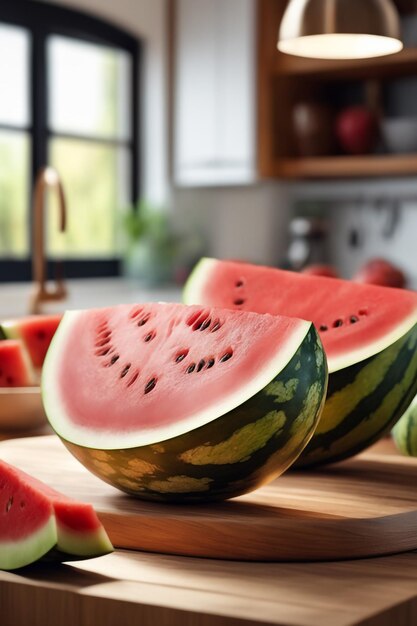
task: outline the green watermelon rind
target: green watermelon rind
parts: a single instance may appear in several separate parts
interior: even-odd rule
[[[65,560],[65,556],[73,556],[80,559],[85,558],[92,558],[113,552],[113,547],[103,526],[98,527],[96,530],[87,532],[85,531],[78,532],[74,529],[68,530],[57,519],[58,540],[55,548],[63,555],[63,560]]]
[[[0,570],[14,570],[28,565],[40,559],[52,549],[57,543],[57,530],[55,520],[55,516],[52,514],[44,525],[40,528],[26,537],[15,541],[7,541],[9,542],[0,541]]]
[[[319,426],[310,443],[304,451],[298,462],[301,467],[311,467],[326,463],[340,461],[364,450],[389,433],[404,413],[417,393],[417,323],[409,332],[383,351],[361,363],[330,375],[326,403]],[[351,389],[360,376],[366,372],[367,385],[372,386],[372,391],[359,396],[356,405],[344,414],[338,411],[339,424],[325,432],[321,432],[323,425],[331,414],[329,408],[333,399],[337,396],[349,402]],[[347,445],[355,428],[361,433],[361,437]],[[384,360],[388,365],[382,376],[378,369]]]
[[[362,348],[346,352],[342,355],[327,357],[329,373],[330,374],[349,367],[367,359],[379,353],[391,345],[402,337],[413,328],[417,321],[417,306],[414,311],[381,339],[368,344]],[[184,287],[183,294],[183,302],[188,305],[195,304],[210,305],[205,299],[203,295],[204,291],[205,276],[209,277],[211,269],[219,262],[215,259],[205,257],[201,259],[197,264],[191,273]],[[285,316],[285,310],[281,313]]]
[[[53,338],[44,363],[42,375],[42,399],[49,422],[56,433],[63,439],[82,446],[101,449],[132,448],[149,445],[185,434],[202,426],[233,410],[261,391],[269,383],[286,367],[308,335],[313,326],[311,322],[301,321],[285,344],[285,350],[281,344],[276,347],[276,357],[267,361],[264,368],[259,370],[251,380],[224,399],[187,419],[182,420],[180,424],[156,429],[152,432],[118,433],[98,433],[97,431],[73,424],[70,417],[67,413],[54,377],[61,358],[61,344],[64,346],[73,333],[73,326],[86,311],[67,311],[64,316]]]
[[[392,431],[392,435],[397,448],[403,455],[407,456],[416,457],[417,455],[417,396],[415,396],[409,406],[397,422]]]
[[[317,426],[324,403],[327,386],[327,367],[321,343],[314,327],[310,325],[308,334],[288,365],[258,393],[231,411],[198,428],[171,439],[146,446],[122,449],[87,448],[63,439],[64,444],[85,467],[105,481],[123,491],[143,499],[167,502],[205,502],[222,500],[248,493],[282,474],[296,460],[310,440]]]

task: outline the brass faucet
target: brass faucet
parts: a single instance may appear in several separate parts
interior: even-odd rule
[[[35,283],[35,292],[31,299],[30,308],[30,312],[34,314],[40,313],[42,309],[42,303],[50,301],[56,301],[65,299],[67,292],[63,280],[61,263],[57,262],[55,274],[55,289],[48,289],[44,240],[44,219],[45,213],[44,209],[46,192],[48,187],[56,190],[58,197],[60,220],[60,231],[63,232],[66,228],[66,205],[63,187],[57,171],[53,168],[48,166],[41,169],[36,179],[34,192],[32,229],[33,237],[32,269],[33,279]]]

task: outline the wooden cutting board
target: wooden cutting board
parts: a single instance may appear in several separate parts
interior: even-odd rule
[[[354,459],[314,472],[288,472],[274,482],[250,494],[221,504],[199,505],[166,505],[144,502],[119,492],[86,471],[69,453],[55,435],[11,440],[0,443],[0,458],[32,474],[70,497],[90,502],[94,505],[115,547],[171,554],[228,559],[270,561],[298,561],[346,559],[390,554],[417,549],[417,460],[395,455],[368,452]]]

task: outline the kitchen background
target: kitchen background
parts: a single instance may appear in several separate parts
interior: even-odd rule
[[[164,243],[164,251],[172,244],[181,258],[176,279],[180,281],[189,266],[202,254],[287,266],[291,252],[302,259],[304,252],[294,231],[294,217],[312,216],[322,230],[313,243],[317,260],[332,263],[343,276],[351,276],[367,258],[382,256],[405,270],[411,287],[417,288],[417,268],[414,239],[417,232],[417,120],[407,130],[406,156],[395,154],[396,148],[379,141],[369,148],[370,156],[338,156],[300,155],[293,137],[288,139],[296,104],[315,99],[328,107],[330,129],[335,107],[368,104],[383,117],[417,117],[417,18],[407,0],[400,2],[405,51],[386,59],[341,63],[289,65],[276,50],[276,36],[285,1],[279,0],[68,0],[55,0],[54,5],[81,11],[112,24],[141,41],[138,97],[130,94],[132,65],[125,52],[110,51],[107,61],[93,56],[102,49],[93,42],[65,46],[65,23],[48,42],[49,115],[49,161],[61,174],[68,202],[68,234],[59,235],[55,208],[48,217],[48,246],[50,257],[67,256],[73,260],[88,255],[94,264],[66,265],[66,275],[101,274],[116,267],[97,263],[118,255],[128,256],[129,236],[141,231],[143,224],[127,224],[123,217],[136,186],[151,213],[163,206],[177,237]],[[29,254],[30,143],[25,145],[33,127],[24,97],[30,102],[39,92],[24,96],[27,72],[34,71],[28,41],[10,28],[7,7],[18,6],[11,0],[4,0],[0,9],[0,92],[6,96],[0,110],[0,212],[3,234],[0,238],[3,281],[27,276],[26,260]],[[97,68],[105,62],[111,65],[114,102],[105,110],[108,81],[97,78]],[[137,182],[135,178],[135,130],[140,136]],[[150,227],[160,236],[166,222],[152,223]],[[137,129],[131,108],[136,106],[139,115]],[[148,261],[141,256],[135,262],[145,268]],[[18,68],[23,59],[29,60],[25,69]],[[8,36],[17,35],[14,49]],[[324,135],[318,149],[325,150]],[[22,51],[14,60],[12,50]],[[111,152],[97,154],[100,147]]]

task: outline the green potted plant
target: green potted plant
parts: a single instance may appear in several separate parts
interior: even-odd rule
[[[126,277],[139,281],[148,286],[153,286],[173,281],[173,266],[179,247],[179,237],[173,233],[167,212],[161,209],[152,206],[142,200],[124,215],[124,229],[127,236],[127,244],[123,260],[124,273]]]

